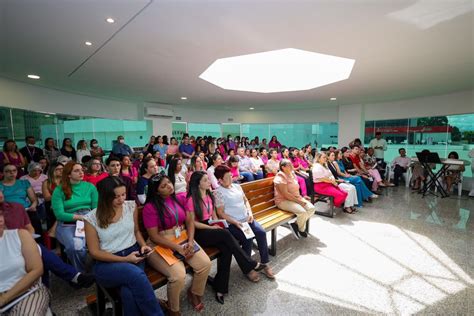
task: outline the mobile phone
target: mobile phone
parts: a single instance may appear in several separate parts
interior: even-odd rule
[[[140,253],[136,256],[141,257],[145,257],[153,251],[147,251],[143,253],[142,252],[138,252]]]

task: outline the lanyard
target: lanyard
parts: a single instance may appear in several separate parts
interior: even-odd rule
[[[211,197],[207,196],[207,204],[203,199],[203,202],[205,205],[207,209],[207,214],[210,215],[211,215],[210,204],[211,204],[209,200],[210,198]]]
[[[26,148],[28,152],[28,153],[30,156],[31,160],[33,160],[33,155],[34,157],[36,149],[37,148],[33,147],[33,152],[32,154],[29,148],[29,146],[26,146]]]
[[[173,200],[173,204],[174,208],[172,208],[165,203],[165,206],[169,213],[173,214],[175,218],[176,222],[176,226],[179,226],[179,210],[176,206],[175,202]]]

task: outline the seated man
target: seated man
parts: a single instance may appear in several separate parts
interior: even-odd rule
[[[62,279],[72,283],[74,285],[85,288],[89,287],[94,284],[94,279],[93,275],[79,272],[71,265],[65,263],[55,254],[39,243],[38,245],[41,251],[41,255],[44,267],[44,272],[42,278],[43,283],[47,286],[49,286],[49,278],[48,271],[52,272]],[[2,191],[0,191],[0,211],[4,213],[5,225],[8,229],[25,229],[34,235],[34,229],[24,208],[21,204],[12,202],[6,202]]]
[[[400,156],[397,157],[393,160],[391,165],[393,169],[394,175],[394,185],[397,186],[399,185],[400,178],[403,174],[407,172],[408,168],[410,167],[411,159],[408,157],[406,157],[406,151],[404,148],[400,148],[399,151]]]

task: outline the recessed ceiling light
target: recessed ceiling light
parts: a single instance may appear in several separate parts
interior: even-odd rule
[[[86,46],[90,46],[93,44],[91,42],[87,41],[85,43]]]
[[[187,100],[187,97],[181,97],[181,100]]]
[[[331,97],[330,100],[333,101],[337,100],[337,98],[335,97]]]
[[[254,107],[251,107],[248,109],[253,110],[254,110]]]
[[[111,24],[115,22],[116,21],[112,18],[107,18],[106,21],[107,22]]]
[[[40,76],[32,74],[27,75],[28,78],[38,80],[36,79],[40,79]]]
[[[265,93],[299,91],[312,89],[348,79],[356,60],[290,48],[284,49],[252,54],[219,59],[210,65],[199,77],[223,89]]]

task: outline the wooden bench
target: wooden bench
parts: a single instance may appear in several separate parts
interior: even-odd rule
[[[281,210],[275,205],[274,196],[274,186],[273,181],[274,177],[273,177],[263,179],[242,184],[240,184],[251,206],[254,218],[262,226],[266,232],[271,232],[271,243],[269,248],[269,252],[272,256],[276,256],[276,236],[278,227],[287,223],[296,218],[295,214],[287,211]],[[309,220],[306,226],[306,232],[309,228]]]

